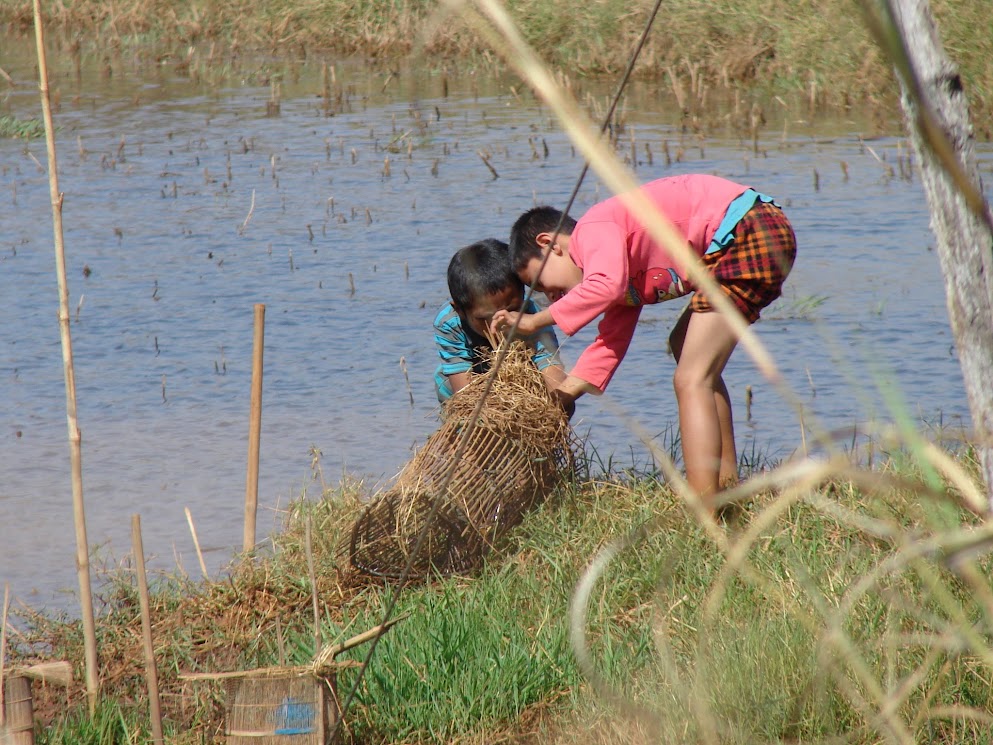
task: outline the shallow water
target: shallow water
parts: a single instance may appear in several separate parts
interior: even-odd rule
[[[346,104],[331,117],[322,110],[320,66],[301,66],[282,83],[279,115],[266,115],[271,89],[260,73],[229,79],[221,87],[192,82],[166,66],[151,70],[123,65],[109,78],[51,59],[57,138],[88,533],[99,560],[112,566],[130,551],[130,515],[140,513],[150,567],[199,571],[183,508],[190,508],[211,573],[219,570],[241,544],[246,468],[254,303],[265,303],[265,360],[259,489],[259,539],[280,525],[280,509],[305,491],[314,498],[314,448],[326,481],[358,477],[370,492],[393,476],[436,426],[431,321],[446,297],[444,271],[453,250],[480,237],[505,237],[512,219],[535,203],[564,204],[582,166],[559,127],[513,81],[377,70],[343,62],[335,67]],[[916,178],[899,178],[907,144],[897,135],[861,141],[868,124],[852,119],[804,123],[801,112],[772,111],[756,155],[750,141],[711,135],[702,144],[680,135],[669,101],[638,85],[627,102],[620,154],[628,157],[635,137],[638,179],[702,170],[752,184],[782,201],[798,233],[799,257],[784,294],[754,328],[804,407],[804,425],[739,349],[725,375],[735,405],[739,452],[752,463],[781,460],[811,441],[810,426],[820,425],[851,445],[855,424],[907,415],[926,429],[961,431],[969,418],[923,193]],[[0,333],[0,577],[18,598],[36,607],[73,608],[75,550],[52,226],[44,141],[1,140],[0,145],[0,291],[5,314]],[[677,419],[665,339],[683,303],[648,307],[630,351],[606,396],[581,400],[574,423],[597,460],[614,467],[649,468],[653,456],[628,424],[630,419],[668,451]],[[41,117],[29,46],[3,45],[0,65],[23,85],[2,91],[0,114]],[[574,215],[607,194],[591,173],[579,194]],[[573,361],[594,332],[588,328],[563,345],[564,359]],[[980,144],[983,173],[991,171],[993,149]],[[683,147],[682,160],[665,164],[663,142],[674,158]],[[748,419],[744,403],[748,386],[755,394]],[[478,153],[483,151],[500,177],[494,179]]]

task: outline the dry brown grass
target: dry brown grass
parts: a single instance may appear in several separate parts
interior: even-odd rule
[[[463,6],[446,13],[442,4],[411,0],[387,3],[354,3],[337,0],[324,3],[224,0],[220,2],[176,4],[160,0],[123,0],[113,3],[82,0],[71,3],[47,4],[44,10],[52,39],[70,52],[88,48],[103,56],[124,48],[158,58],[171,56],[186,67],[257,51],[284,60],[325,53],[393,60],[412,54],[415,63],[423,66],[497,64],[495,56],[463,22]],[[773,4],[754,0],[725,5],[676,0],[664,4],[633,73],[636,77],[658,80],[663,91],[676,84],[687,90],[689,102],[711,101],[732,92],[756,91],[803,97],[811,106],[896,105],[893,75],[867,33],[857,2],[846,0]],[[648,0],[633,3],[616,0],[584,5],[564,0],[515,0],[505,5],[531,45],[541,50],[548,64],[574,78],[603,74],[615,76],[624,69],[653,3]],[[988,110],[993,83],[993,52],[985,0],[933,0],[934,9],[951,55],[960,64],[976,113]],[[28,0],[0,0],[0,23],[12,34],[30,34],[33,10]]]

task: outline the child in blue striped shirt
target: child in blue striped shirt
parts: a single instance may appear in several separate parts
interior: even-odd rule
[[[526,314],[539,311],[533,300],[524,305],[524,285],[510,266],[507,243],[494,239],[486,239],[461,248],[450,260],[447,275],[451,300],[442,307],[434,320],[434,336],[440,359],[435,376],[437,399],[443,403],[470,382],[470,375],[486,372],[487,367],[483,352],[493,349],[485,334],[495,312],[502,310],[523,310]],[[558,342],[550,328],[521,339],[534,350],[532,359],[551,391],[565,379],[564,369],[558,355]]]

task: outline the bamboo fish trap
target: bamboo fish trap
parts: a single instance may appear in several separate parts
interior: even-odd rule
[[[5,674],[2,662],[2,651],[0,651],[0,683],[3,687],[3,695],[0,695],[0,704],[2,711],[0,717],[0,745],[33,745],[35,727],[32,682],[36,680],[48,684],[53,684],[68,687],[72,682],[72,672],[70,663],[66,661],[52,661],[14,668]]]
[[[526,512],[545,498],[572,468],[571,430],[566,415],[552,397],[531,360],[531,353],[523,343],[514,341],[499,368],[474,426],[468,426],[493,371],[476,376],[445,405],[443,424],[403,468],[391,488],[377,496],[358,518],[351,532],[350,557],[352,565],[364,574],[393,579],[399,578],[410,560],[412,579],[437,574],[467,573],[477,569],[494,542],[521,521]],[[419,535],[426,529],[426,537],[417,555],[410,559]],[[441,501],[430,525],[425,525],[436,499]]]
[[[227,690],[225,741],[229,745],[259,743],[270,745],[325,745],[342,741],[338,734],[341,714],[337,693],[337,671],[342,668],[356,666],[361,663],[335,660],[338,654],[378,637],[407,617],[401,616],[338,643],[323,648],[308,665],[263,667],[250,670],[210,673],[180,673],[178,679],[194,681],[223,681]]]

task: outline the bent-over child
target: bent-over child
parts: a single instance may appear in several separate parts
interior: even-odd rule
[[[495,313],[503,311],[521,311],[536,314],[539,309],[532,299],[524,306],[524,284],[511,268],[507,243],[494,239],[485,239],[459,249],[450,260],[447,272],[447,279],[451,300],[440,309],[434,321],[434,336],[441,362],[436,369],[435,383],[438,400],[443,403],[469,383],[471,375],[485,372],[489,367],[484,353],[493,349],[487,336],[488,326]],[[532,361],[543,377],[548,388],[554,391],[565,379],[565,372],[558,355],[558,342],[552,329],[544,329],[523,337],[523,341],[533,350]]]
[[[712,508],[714,493],[738,480],[731,401],[721,374],[738,341],[728,321],[690,281],[685,267],[650,235],[616,195],[593,206],[577,221],[550,207],[536,207],[521,215],[512,228],[509,247],[512,266],[521,280],[553,301],[544,311],[519,314],[510,309],[495,312],[490,327],[503,331],[520,317],[519,332],[529,335],[554,324],[570,336],[602,314],[597,337],[582,354],[556,393],[563,401],[573,401],[584,393],[603,393],[627,351],[643,305],[667,301],[696,291],[672,330],[668,343],[677,363],[673,380],[678,407],[684,466],[689,486]],[[750,324],[759,319],[760,311],[778,297],[795,258],[796,238],[790,223],[773,199],[747,186],[716,176],[692,174],[659,179],[641,186],[642,193],[667,217],[725,294]],[[563,218],[559,234],[553,233]]]

